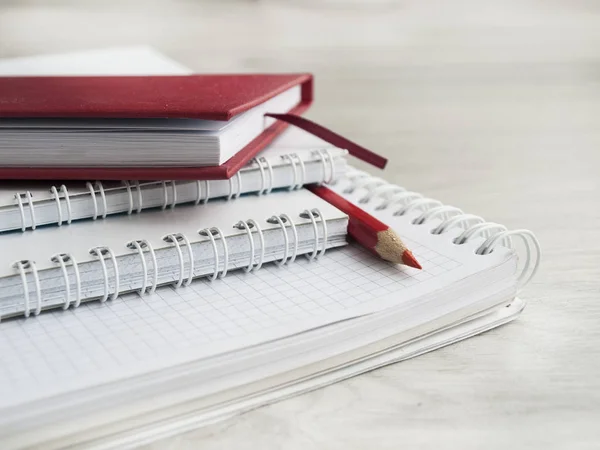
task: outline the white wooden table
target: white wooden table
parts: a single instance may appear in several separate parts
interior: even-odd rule
[[[417,448],[421,449],[598,448],[600,435],[600,10],[593,2],[532,0],[435,2],[431,1],[250,1],[246,2],[142,1],[33,1],[22,2],[0,1],[0,57],[118,45],[149,44],[198,71],[312,71],[316,77],[316,102],[308,116],[391,158],[385,178],[513,228],[529,228],[537,233],[544,250],[543,266],[534,282],[522,294],[530,304],[519,321],[466,342],[308,394],[248,413],[235,419],[149,446],[153,449],[171,448],[308,449]]]

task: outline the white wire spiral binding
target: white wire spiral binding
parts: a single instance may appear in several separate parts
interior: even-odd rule
[[[241,230],[245,230],[249,241],[250,249],[250,253],[248,266],[244,268],[244,272],[248,273],[252,270],[254,265],[255,251],[255,245],[251,230],[251,226],[246,222],[241,220],[233,227]]]
[[[333,157],[329,149],[320,149],[313,153],[321,160],[323,171],[323,183],[331,183],[335,175],[335,165]]]
[[[278,224],[281,228],[283,234],[284,242],[284,247],[282,259],[279,262],[278,260],[274,261],[277,266],[281,266],[286,263],[288,257],[289,249],[289,237],[285,225],[283,221],[280,217],[276,216],[272,216],[266,221],[273,224]]]
[[[93,183],[87,182],[86,186],[92,199],[94,211],[92,219],[96,221],[99,215],[104,219],[108,214],[107,197],[104,185],[99,180]],[[64,198],[67,212],[66,223],[71,224],[73,219],[70,195],[67,188],[64,184],[59,187],[53,186],[49,189],[56,204],[57,210],[57,225],[61,227],[65,219],[61,198]],[[293,173],[293,181],[289,187],[290,191],[302,188],[306,181],[306,165],[302,158],[296,153],[280,155],[282,159],[288,161]],[[132,214],[134,210],[139,214],[143,209],[143,190],[139,181],[133,181],[123,180],[122,183],[127,193],[128,203],[127,215]],[[262,195],[270,193],[274,187],[274,172],[271,162],[263,156],[252,160],[257,166],[261,177],[261,187],[257,195]],[[21,218],[21,230],[24,231],[29,227],[26,222],[26,214],[22,197],[26,198],[31,220],[31,228],[36,229],[37,224],[35,212],[35,202],[30,191],[22,193],[15,193],[15,197]],[[331,183],[335,173],[335,161],[329,149],[322,149],[312,152],[318,157],[323,169],[322,183]],[[171,209],[177,205],[177,183],[172,180],[168,181],[152,182],[161,184],[163,192],[163,200],[162,209],[166,209],[169,205],[169,196],[167,184],[170,184],[172,194]],[[197,192],[195,204],[206,203],[210,197],[210,184],[208,180],[196,180]],[[234,178],[229,178],[229,193],[227,199],[238,198],[242,192],[242,184],[243,180],[240,172],[235,173],[236,188],[234,189]],[[98,194],[100,195],[101,205],[98,204]],[[202,193],[202,183],[204,183],[204,197]],[[134,199],[134,187],[138,198]]]
[[[65,294],[62,309],[66,311],[70,306],[79,307],[82,301],[82,283],[78,263],[72,255],[67,253],[57,253],[49,259],[59,266],[63,277]],[[101,303],[116,299],[120,294],[120,273],[116,254],[107,246],[97,246],[89,249],[89,254],[97,258],[100,263],[103,277],[104,293],[100,299]],[[27,318],[32,312],[36,315],[40,313],[42,308],[42,293],[37,269],[35,263],[29,260],[16,261],[12,266],[19,271],[24,290],[24,313]],[[143,276],[141,286],[137,293],[141,296],[154,293],[158,285],[158,277],[159,271],[156,254],[151,244],[145,240],[133,240],[126,243],[127,248],[136,251],[140,258]],[[174,245],[176,250],[179,264],[179,279],[173,284],[177,288],[190,285],[194,278],[194,252],[190,241],[182,232],[164,235],[163,240]],[[211,281],[227,276],[229,262],[229,248],[226,237],[219,227],[212,227],[198,230],[199,234],[208,238],[212,247],[214,264],[212,274],[208,276]],[[252,219],[235,223],[234,228],[245,231],[249,241],[250,253],[248,264],[244,269],[247,273],[261,268],[265,258],[265,237],[260,225]],[[274,261],[277,266],[293,263],[297,258],[299,247],[299,240],[297,226],[288,214],[272,215],[266,222],[279,225],[284,236],[284,252],[281,259]],[[306,256],[310,261],[325,254],[328,237],[327,223],[318,209],[304,210],[300,217],[311,220],[314,234],[314,245],[312,254]],[[27,282],[27,270],[31,271],[35,284],[37,300],[37,306],[33,312],[30,303],[30,295]],[[111,260],[114,277],[114,287],[110,288],[109,271],[106,262],[107,257]],[[75,298],[73,301],[73,292],[69,276],[68,264],[72,265],[75,282]],[[153,270],[153,280],[149,282],[149,266],[146,259],[146,251],[150,254]],[[220,258],[216,237],[220,238],[223,249],[223,268],[220,269]],[[187,275],[185,268],[185,260],[181,247],[182,243],[186,247],[188,263]],[[319,253],[319,221],[321,222],[322,246]],[[259,238],[259,250],[254,239],[255,231]],[[291,228],[292,235],[291,242],[289,232]]]
[[[142,211],[143,207],[143,199],[142,190],[139,181],[136,180],[132,182],[135,184],[137,192],[138,202],[136,213],[138,213],[138,214]]]
[[[429,220],[434,219],[438,217],[444,217],[448,218],[453,217],[457,215],[465,215],[461,209],[451,206],[447,205],[443,205],[436,208],[433,208],[424,212],[417,218],[412,222],[415,224],[422,224]]]
[[[479,216],[471,214],[461,214],[463,215],[458,215],[445,220],[432,230],[431,231],[432,234],[441,234],[445,232],[454,227],[462,226],[464,228],[468,228],[472,225],[469,224],[476,224],[485,222],[485,220]]]
[[[428,206],[430,208],[438,207],[444,205],[440,201],[432,199],[426,198],[420,198],[412,201],[404,206],[393,213],[395,216],[399,216],[404,215],[416,209],[420,209],[426,211]]]
[[[209,238],[212,246],[214,259],[214,264],[213,273],[209,280],[214,281],[217,277],[222,278],[227,274],[228,268],[229,251],[225,236],[222,232],[219,227],[213,227],[209,228],[198,230],[198,234]],[[220,236],[224,253],[223,269],[219,275],[219,269],[218,269],[220,261],[215,238],[214,236]]]
[[[63,253],[56,254],[51,257],[52,262],[59,264],[64,278],[66,295],[65,296],[65,300],[63,306],[63,310],[68,309],[71,303],[71,292],[66,263],[67,262],[71,263],[74,271],[76,286],[76,294],[74,307],[78,307],[81,302],[81,282],[79,270],[76,260],[69,254]]]
[[[265,242],[264,235],[261,228],[258,223],[253,220],[254,219],[250,219],[246,221],[248,225],[252,227],[252,226],[256,228],[259,238],[261,249],[259,256],[259,260],[257,264],[253,270],[258,270],[261,268],[264,261],[265,251]]]
[[[132,214],[134,205],[133,204],[133,196],[130,182],[126,180],[123,180],[122,183],[125,187],[127,191],[129,203],[127,214],[130,215]]]
[[[392,195],[386,200],[375,208],[378,210],[382,210],[386,209],[393,204],[400,203],[404,204],[410,201],[423,198],[422,194],[410,191],[402,191],[404,192],[399,192]],[[363,204],[368,203],[372,197],[370,199],[364,200],[368,197],[364,197],[358,202]]]
[[[103,208],[101,218],[105,219],[108,212],[108,210],[105,191],[102,182],[96,181],[93,185],[89,182],[86,182],[86,186],[90,192],[93,200],[94,206],[94,214],[92,218],[93,220],[97,219],[99,212],[98,203],[97,205],[96,188],[100,194]]]
[[[367,203],[375,199],[382,201],[375,209],[380,210],[391,208],[396,208],[393,212],[393,216],[402,216],[414,210],[421,210],[422,214],[412,221],[414,225],[422,225],[433,219],[443,219],[430,233],[440,235],[458,227],[464,231],[452,241],[457,245],[462,245],[477,237],[482,237],[486,240],[476,248],[475,253],[479,255],[486,255],[493,252],[494,248],[501,243],[509,248],[513,248],[512,238],[519,238],[525,246],[525,260],[517,279],[518,287],[521,288],[531,281],[538,269],[540,260],[541,250],[538,240],[530,230],[517,230],[509,231],[502,225],[486,221],[481,217],[471,214],[466,214],[461,210],[452,206],[444,205],[439,201],[424,197],[420,194],[408,191],[403,187],[391,185],[384,180],[373,177],[366,173],[356,170],[347,172],[346,177],[351,181],[351,186],[345,189],[344,193],[351,194],[358,189],[365,189],[369,192],[358,201],[362,203]]]
[[[257,195],[261,196],[266,187],[265,172],[265,171],[262,164],[257,157],[252,160],[253,163],[257,164],[260,173],[261,179],[261,187],[257,194]]]
[[[58,226],[60,227],[62,224],[62,206],[60,202],[60,194],[62,194],[65,200],[65,204],[67,205],[67,224],[71,225],[71,223],[73,220],[73,213],[71,209],[71,199],[69,196],[69,191],[63,183],[60,187],[60,191],[56,193],[56,187],[53,185],[50,191],[56,200],[56,206],[58,210],[58,215],[59,219]]]
[[[294,247],[292,253],[292,255],[289,260],[288,263],[293,263],[297,257],[298,247],[299,242],[298,241],[298,234],[296,226],[289,216],[286,214],[281,214],[279,217],[283,220],[284,224],[289,223],[292,230],[292,232],[294,240]]]
[[[29,290],[27,281],[26,270],[30,270],[33,276],[36,292],[36,299],[37,301],[36,308],[33,312],[36,317],[41,312],[42,306],[42,297],[40,283],[37,269],[34,261],[30,260],[21,260],[14,262],[11,266],[19,271],[23,287],[24,299],[24,313],[25,317],[29,317],[31,313],[30,304]]]
[[[97,219],[98,211],[98,206],[97,204],[95,191],[93,186],[90,182],[86,182],[86,186],[88,189],[92,198],[93,203],[94,207],[94,214],[92,218],[92,220],[96,220]]]
[[[272,166],[270,162],[265,157],[261,157],[254,160],[258,165],[260,171],[261,177],[261,188],[256,195],[262,195],[271,193],[273,188],[274,174]],[[263,162],[266,167],[269,173],[268,182],[268,187],[267,185],[266,174],[263,166]]]
[[[293,183],[289,185],[288,191],[292,191],[293,190],[298,189],[298,175],[297,170],[296,163],[292,157],[292,155],[285,154],[280,157],[284,160],[289,160],[289,162],[293,172]]]
[[[197,197],[195,202],[195,206],[201,203],[205,204],[209,199],[210,195],[210,187],[209,180],[206,180],[202,181],[198,180],[196,181],[197,191]],[[202,197],[201,183],[204,182],[206,195],[205,196],[203,200]]]
[[[521,239],[525,246],[526,254],[525,267],[529,267],[533,254],[529,242],[533,243],[535,250],[535,256],[537,259],[533,270],[528,274],[526,270],[523,270],[518,277],[518,282],[521,287],[529,283],[537,271],[539,264],[539,256],[541,253],[541,248],[537,239],[533,233],[530,230],[520,229],[519,230],[503,231],[491,236],[479,247],[478,254],[485,255],[491,253],[497,243],[506,239],[512,236]]]
[[[130,249],[137,250],[142,262],[142,270],[144,274],[142,285],[138,293],[141,297],[146,292],[148,279],[147,265],[144,254],[144,250],[147,249],[150,254],[153,266],[153,279],[149,294],[153,294],[157,288],[158,280],[158,268],[156,256],[152,246],[147,240],[135,240],[127,243],[126,246]]]
[[[242,180],[239,172],[240,171],[236,172],[235,176],[237,183],[237,190],[238,191],[234,192],[233,187],[233,177],[229,178],[229,194],[227,198],[227,200],[231,200],[233,198],[237,199],[241,195],[242,185]]]
[[[293,153],[289,156],[296,159],[300,167],[301,175],[301,176],[296,186],[296,189],[301,189],[306,183],[306,167],[304,162],[300,156],[296,153]]]
[[[248,266],[244,268],[244,272],[248,273],[254,270],[255,267],[261,268],[264,257],[264,237],[260,228],[252,219],[245,221],[241,220],[233,227],[241,230],[245,230],[249,241],[250,249],[250,253]],[[256,249],[252,232],[252,228],[256,228],[261,242],[261,254],[258,265],[254,266],[255,253]]]
[[[21,228],[23,232],[27,229],[27,225],[26,225],[24,208],[22,200],[22,196],[26,197],[28,204],[31,221],[31,226],[32,230],[36,230],[36,219],[33,201],[32,199],[32,195],[30,191],[26,191],[25,193],[15,193],[15,198],[17,201],[20,213],[22,226]]]
[[[67,205],[67,224],[71,225],[71,223],[73,220],[73,213],[71,209],[71,199],[69,196],[69,191],[65,185],[61,184],[60,188],[60,192],[62,193],[64,198]]]
[[[380,185],[369,191],[369,192],[366,196],[359,200],[359,203],[366,203],[371,200],[372,196],[376,195],[384,197],[389,192],[393,194],[398,194],[404,192],[406,192],[404,188],[398,186],[387,184],[383,184],[385,185]]]
[[[325,253],[327,245],[328,233],[326,222],[319,210],[315,208],[311,210],[306,210],[300,214],[300,217],[306,219],[310,219],[313,227],[313,231],[315,238],[314,243],[313,250],[312,254],[306,256],[310,261],[314,260],[318,256],[323,256]],[[323,243],[322,248],[319,254],[317,256],[318,248],[318,243],[319,239],[316,218],[319,218],[322,226],[323,238]]]
[[[284,252],[281,260],[275,262],[277,266],[281,266],[287,263],[293,263],[296,259],[298,248],[298,235],[296,226],[286,213],[278,216],[274,215],[267,219],[267,222],[273,224],[278,224],[281,228],[284,240]],[[293,241],[293,248],[292,255],[288,262],[289,246],[289,236],[286,229],[288,224],[289,224],[292,230],[294,240]]]
[[[55,186],[52,186],[50,190],[50,191],[52,195],[55,200],[57,206],[58,220],[58,226],[62,226],[63,217],[62,216],[62,210],[61,203],[57,189]]]
[[[189,286],[193,279],[194,271],[194,256],[190,242],[186,236],[182,233],[177,233],[164,236],[163,240],[174,244],[177,252],[179,262],[180,272],[179,280],[175,285],[177,289],[182,286],[184,278],[184,264],[183,255],[180,246],[180,242],[184,243],[188,251],[189,269],[187,280],[185,282],[185,287]]]
[[[94,182],[94,187],[99,189],[100,194],[101,196],[103,209],[102,214],[102,219],[106,218],[107,212],[108,214],[108,210],[105,191],[102,182],[98,181]]]
[[[110,297],[110,300],[115,300],[119,294],[119,271],[117,261],[114,253],[109,247],[94,247],[89,250],[90,254],[99,258],[104,276],[104,288],[105,292],[100,301],[103,303],[109,298],[109,286],[108,273],[105,261],[105,255],[109,256],[113,264],[113,269],[115,277],[115,285],[113,293]]]
[[[170,206],[171,209],[174,209],[177,202],[177,190],[175,181],[171,180],[172,181],[162,181],[161,183],[163,190],[163,204],[161,209],[164,210],[169,206],[168,202],[168,198],[167,183],[171,184],[172,196],[172,202]]]

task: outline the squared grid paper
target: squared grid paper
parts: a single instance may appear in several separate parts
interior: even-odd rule
[[[239,341],[238,349],[247,345],[258,332],[262,341],[280,338],[290,333],[284,331],[301,321],[308,321],[307,329],[333,321],[343,312],[355,306],[370,304],[391,293],[400,298],[402,290],[421,284],[439,274],[459,269],[462,264],[408,239],[407,243],[424,268],[420,271],[389,265],[361,248],[353,245],[328,251],[324,257],[312,262],[301,256],[292,265],[280,267],[268,263],[255,273],[229,272],[225,278],[214,282],[199,280],[184,288],[160,287],[154,295],[141,298],[135,294],[127,294],[113,301],[86,303],[75,309],[50,311],[28,319],[17,319],[0,322],[0,407],[34,398],[39,392],[56,393],[72,389],[78,382],[85,386],[85,375],[107,374],[103,381],[110,380],[110,374],[118,378],[127,367],[143,366],[155,370],[169,366],[164,361],[168,355],[189,353],[190,359],[196,358],[216,344]]]

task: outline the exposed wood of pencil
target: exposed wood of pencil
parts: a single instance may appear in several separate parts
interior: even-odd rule
[[[360,244],[383,259],[397,264],[401,264],[420,269],[422,268],[414,256],[404,244],[398,235],[388,226],[347,200],[325,186],[311,185],[306,187],[316,195],[336,207],[349,216],[348,234],[352,237]]]

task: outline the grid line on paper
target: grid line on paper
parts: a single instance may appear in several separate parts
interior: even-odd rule
[[[24,399],[43,389],[53,392],[72,388],[74,384],[85,381],[87,376],[102,373],[105,381],[134,366],[150,366],[159,368],[162,360],[174,354],[195,355],[199,351],[240,338],[241,345],[246,345],[245,337],[259,333],[266,339],[276,330],[307,320],[321,320],[359,305],[367,305],[391,294],[397,296],[407,289],[425,289],[431,278],[460,268],[463,264],[411,241],[410,246],[423,267],[423,271],[389,265],[363,249],[354,245],[328,250],[325,256],[311,262],[300,255],[292,265],[280,267],[269,263],[257,272],[231,271],[225,278],[211,282],[204,278],[179,289],[169,286],[157,289],[154,295],[139,297],[135,294],[128,294],[104,303],[85,303],[76,309],[43,313],[36,318],[8,320],[0,323],[0,408],[6,399]],[[31,389],[31,380],[35,380],[35,389]]]

